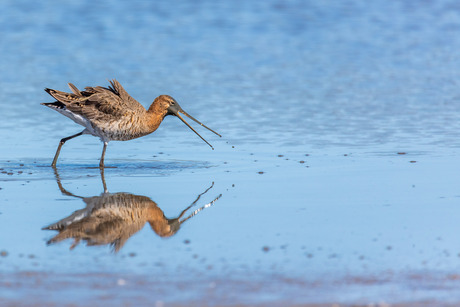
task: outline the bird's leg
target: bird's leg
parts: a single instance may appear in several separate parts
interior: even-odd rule
[[[56,167],[56,163],[59,155],[60,153],[61,148],[64,144],[67,141],[71,139],[79,136],[82,135],[84,131],[81,132],[76,134],[65,138],[61,139],[58,147],[54,157],[53,161],[51,165],[52,167]]]
[[[103,150],[102,153],[99,166],[100,168],[104,168],[104,159],[106,150],[108,143],[109,142],[104,142]]]

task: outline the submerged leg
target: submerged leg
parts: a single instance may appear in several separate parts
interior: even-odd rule
[[[52,167],[56,167],[56,163],[59,155],[60,153],[61,148],[64,144],[67,141],[71,139],[79,136],[82,135],[84,131],[81,132],[76,134],[65,138],[61,139],[58,147],[54,157],[53,161],[51,165]]]
[[[100,168],[104,168],[104,159],[106,150],[108,143],[109,142],[104,142],[104,145],[101,157],[99,166]]]

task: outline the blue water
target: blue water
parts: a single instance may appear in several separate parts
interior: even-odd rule
[[[0,257],[0,285],[6,288],[4,301],[25,304],[38,298],[45,303],[76,303],[79,294],[93,304],[100,304],[101,294],[90,285],[104,283],[103,294],[123,302],[211,305],[223,304],[358,303],[429,300],[460,302],[460,293],[456,284],[460,272],[458,167],[460,122],[460,7],[453,1],[418,2],[390,1],[269,1],[185,1],[169,2],[135,1],[117,2],[1,1],[0,6],[0,115],[0,250],[8,255]],[[214,181],[214,187],[196,203],[197,209],[222,194],[220,199],[183,224],[175,235],[167,239],[157,236],[148,225],[131,237],[117,255],[107,246],[86,246],[83,241],[71,251],[72,239],[48,247],[45,242],[57,233],[40,229],[86,207],[81,199],[60,194],[53,169],[49,166],[60,139],[81,131],[79,125],[39,104],[53,100],[43,91],[44,87],[67,91],[67,81],[79,87],[105,85],[113,78],[119,80],[128,92],[146,107],[160,94],[171,94],[185,110],[222,135],[222,139],[199,127],[195,127],[215,148],[214,152],[176,118],[167,118],[153,135],[128,142],[111,142],[107,150],[105,178],[110,193],[123,192],[152,199],[167,217],[175,217]],[[58,171],[64,188],[81,197],[100,196],[104,191],[97,165],[103,145],[94,137],[83,136],[65,143],[58,162]],[[122,288],[127,279],[128,294],[119,298],[105,281],[110,280]],[[40,292],[59,283],[62,295],[43,297]],[[28,284],[22,275],[35,273],[43,287]],[[158,284],[155,299],[144,295],[147,283]],[[77,294],[64,296],[74,285]],[[375,282],[363,283],[355,281],[368,278]],[[183,283],[192,284],[185,292]]]

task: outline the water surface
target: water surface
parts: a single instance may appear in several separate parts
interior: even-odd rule
[[[331,1],[197,2],[190,1],[155,3],[135,1],[117,3],[80,1],[76,3],[5,1],[0,4],[1,26],[0,127],[0,303],[23,305],[37,304],[116,305],[255,305],[408,303],[458,303],[460,270],[458,165],[460,120],[458,86],[460,66],[460,8],[450,1],[422,2],[416,5],[399,1]],[[105,188],[97,165],[103,145],[94,137],[83,136],[67,142],[61,152],[56,173],[49,165],[60,139],[82,130],[75,123],[38,103],[53,101],[42,88],[65,90],[69,81],[80,87],[108,84],[110,78],[117,78],[129,93],[147,107],[159,94],[171,94],[187,112],[224,136],[219,138],[198,126],[198,130],[215,148],[214,152],[177,119],[168,117],[155,134],[128,142],[110,142],[106,155]],[[144,201],[161,217],[174,219],[215,182],[188,212],[207,206],[165,238],[147,223],[128,237],[116,253],[112,240],[95,246],[82,239],[73,247],[73,238],[47,245],[58,232],[41,229],[79,212],[86,212],[87,201],[117,195]]]

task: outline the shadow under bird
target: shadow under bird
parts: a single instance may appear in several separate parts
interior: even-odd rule
[[[72,93],[68,93],[47,88],[44,90],[57,100],[55,102],[42,104],[55,110],[85,127],[83,131],[65,138],[61,139],[52,163],[55,168],[61,148],[66,141],[84,134],[89,134],[100,138],[104,145],[99,166],[103,168],[106,149],[109,141],[125,141],[148,135],[156,130],[167,115],[175,115],[213,149],[212,145],[208,142],[183,119],[181,113],[217,135],[222,136],[203,124],[183,110],[173,97],[166,95],[160,95],[154,100],[149,109],[145,109],[142,105],[129,95],[119,82],[113,79],[108,88],[99,86],[95,87],[86,87],[83,92],[69,82]]]

